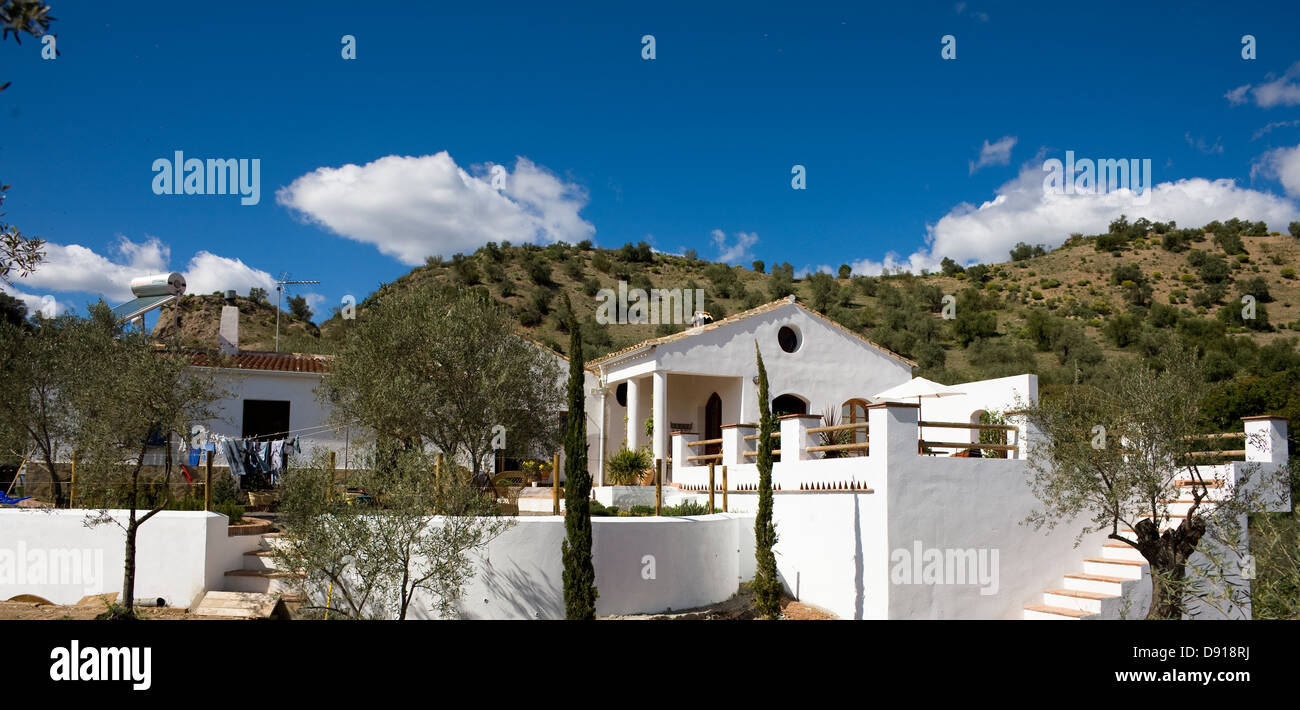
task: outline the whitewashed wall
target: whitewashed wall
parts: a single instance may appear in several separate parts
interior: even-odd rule
[[[339,469],[354,462],[356,447],[344,430],[324,430],[316,428],[329,423],[330,410],[317,399],[315,390],[321,384],[323,375],[316,373],[240,370],[226,368],[212,369],[217,386],[228,394],[214,404],[216,416],[206,424],[212,433],[238,438],[243,434],[243,401],[247,399],[289,401],[290,405],[290,430],[312,429],[300,433],[303,452],[298,455],[300,461],[309,461],[316,452],[334,450]],[[223,463],[223,457],[217,456],[217,464]],[[351,431],[353,439],[358,431]]]
[[[60,510],[0,509],[0,599],[8,599],[19,594],[33,594],[58,604],[74,604],[85,595],[122,591],[125,530],[114,523],[87,528],[84,522],[99,511]],[[187,607],[203,589],[220,589],[224,572],[242,567],[242,554],[257,545],[257,536],[227,537],[227,517],[200,511],[162,511],[141,526],[137,538],[136,598],[140,604],[162,597],[167,605]],[[18,563],[17,556],[89,560],[89,565],[81,564],[82,574],[47,575],[45,580],[34,579],[30,573],[22,584],[5,570],[6,565]],[[126,521],[129,511],[109,511],[116,520]]]

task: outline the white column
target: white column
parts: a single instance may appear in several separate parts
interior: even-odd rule
[[[870,458],[884,457],[887,463],[890,459],[912,458],[918,456],[918,421],[919,407],[915,404],[888,402],[868,407]]]
[[[679,431],[673,433],[672,439],[673,463],[673,469],[679,469],[699,465],[698,462],[689,462],[688,457],[696,454],[694,448],[687,445],[700,439],[699,433]]]
[[[815,434],[808,434],[807,429],[821,425],[822,415],[798,414],[780,416],[779,423],[781,435],[780,439],[781,457],[781,462],[788,462],[808,460],[819,458],[816,454],[807,451],[807,447],[817,445],[820,441],[820,437]]]
[[[640,431],[643,426],[639,420],[640,409],[639,402],[639,385],[636,379],[627,380],[626,405],[627,421],[626,442],[627,448],[634,450],[638,449],[641,440]]]
[[[745,456],[743,452],[757,449],[755,441],[753,446],[743,438],[757,433],[757,428],[749,424],[732,424],[722,426],[722,436],[723,440],[722,449],[723,457],[722,464],[727,465],[755,464],[755,458]]]
[[[667,405],[668,400],[667,387],[667,371],[654,371],[653,376],[653,398],[652,403],[653,431],[652,446],[654,459],[668,459],[668,439],[671,428],[668,420]]]
[[[1282,417],[1266,416],[1243,417],[1246,436],[1245,442],[1246,462],[1265,462],[1286,465],[1289,455],[1287,439],[1288,429],[1288,420]]]

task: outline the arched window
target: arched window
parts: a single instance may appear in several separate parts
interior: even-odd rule
[[[777,417],[790,414],[807,414],[807,405],[806,401],[796,395],[790,394],[783,394],[773,399],[771,403],[771,409],[773,416]]]
[[[853,398],[847,401],[842,405],[841,424],[849,424],[866,423],[868,419],[867,409],[869,403],[862,399]],[[867,443],[867,431],[863,429],[854,429],[849,431],[852,435],[851,443]]]
[[[704,439],[709,440],[721,438],[722,434],[722,400],[716,392],[709,397],[705,407],[705,414]],[[712,455],[721,453],[721,444],[710,444],[705,446],[704,454]]]
[[[627,383],[625,382],[617,384],[615,394],[617,403],[621,406],[626,408],[627,404]]]

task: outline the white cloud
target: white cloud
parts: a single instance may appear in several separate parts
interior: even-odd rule
[[[1193,139],[1189,131],[1185,135],[1185,141],[1192,147],[1204,154],[1219,154],[1223,153],[1224,149],[1221,143],[1221,139],[1217,139],[1212,145],[1202,137]]]
[[[303,218],[346,238],[376,246],[379,251],[409,265],[419,265],[428,256],[474,250],[489,241],[580,241],[594,236],[595,227],[578,215],[589,199],[585,190],[521,156],[517,157],[513,173],[507,173],[504,190],[493,189],[492,166],[481,166],[479,178],[460,168],[445,150],[436,154],[415,157],[390,155],[361,166],[350,164],[337,168],[323,167],[302,176],[277,192],[277,202],[298,212]]]
[[[1290,148],[1279,148],[1265,153],[1258,159],[1252,167],[1252,177],[1259,175],[1276,179],[1280,182],[1287,194],[1293,197],[1300,197],[1300,145]]]
[[[1247,84],[1233,89],[1225,94],[1229,102],[1235,105],[1246,103],[1250,100],[1247,95],[1253,98],[1254,104],[1261,108],[1270,108],[1276,106],[1289,106],[1300,105],[1300,61],[1292,65],[1282,76],[1258,85]]]
[[[989,16],[986,12],[972,10],[969,16],[981,22],[986,22],[989,20]],[[960,15],[964,14],[964,11],[968,4],[964,2],[957,2],[954,7],[956,14]]]
[[[273,293],[275,286],[275,280],[269,273],[249,266],[240,259],[224,257],[205,251],[200,251],[191,258],[186,270],[182,272],[186,280],[188,293],[202,295],[234,289],[242,295],[247,294],[250,288],[259,287]]]
[[[70,292],[84,292],[100,295],[111,303],[123,302],[132,298],[129,286],[130,280],[135,277],[163,271],[170,256],[169,248],[155,237],[148,237],[145,241],[136,243],[122,235],[112,249],[116,256],[116,260],[103,256],[84,246],[47,243],[44,248],[45,256],[34,272],[18,280],[26,288],[41,291]]]
[[[1271,122],[1255,132],[1252,136],[1251,141],[1255,141],[1275,129],[1300,126],[1300,119],[1296,120],[1288,121]]]
[[[989,165],[1009,165],[1012,150],[1017,142],[1017,136],[1005,136],[990,144],[986,139],[983,143],[978,160],[970,162],[970,174],[972,175],[980,169]]]
[[[758,242],[758,234],[752,233],[740,232],[736,234],[734,243],[727,245],[727,235],[720,229],[714,229],[711,233],[711,238],[718,250],[718,261],[728,263],[747,260],[752,258],[751,247]]]
[[[34,272],[14,281],[26,291],[65,293],[88,293],[98,295],[111,305],[123,303],[134,297],[130,290],[130,282],[133,278],[169,270],[170,248],[155,237],[148,237],[142,242],[134,242],[121,235],[112,249],[113,258],[101,255],[83,245],[62,245],[49,243],[45,244],[45,256]],[[225,257],[201,250],[191,258],[183,275],[187,281],[187,293],[204,294],[231,289],[244,293],[252,286],[274,289],[274,279],[269,273],[246,265],[242,260]],[[29,299],[41,297],[20,295],[17,289],[6,291],[29,302],[29,310],[33,310]]]
[[[832,274],[837,273],[828,265],[822,264],[824,265],[812,266],[806,266],[800,269],[795,272],[795,277],[801,279],[805,278],[810,275],[817,272]]]
[[[882,267],[918,272],[923,268],[935,270],[945,255],[961,263],[1006,261],[1010,249],[1018,242],[1056,246],[1074,232],[1089,234],[1105,231],[1111,221],[1124,214],[1131,219],[1176,220],[1181,226],[1199,226],[1217,219],[1238,218],[1265,221],[1278,230],[1300,217],[1300,204],[1274,194],[1238,187],[1232,179],[1189,178],[1155,185],[1148,201],[1126,189],[1102,194],[1056,194],[1043,190],[1044,173],[1040,165],[1026,164],[1017,177],[998,188],[994,198],[977,206],[965,202],[953,208],[936,223],[927,226],[926,245],[905,258],[891,252],[881,261],[862,259],[853,263],[854,272],[876,276]],[[1293,154],[1284,164],[1292,166]]]
[[[40,311],[46,318],[53,318],[67,310],[67,304],[59,301],[51,295],[37,295],[22,292],[0,280],[0,291],[23,302],[26,306],[28,318]]]

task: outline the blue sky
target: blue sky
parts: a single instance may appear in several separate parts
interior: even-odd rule
[[[4,289],[39,307],[42,295],[77,310],[98,296],[121,303],[130,276],[165,269],[185,272],[193,292],[264,285],[279,275],[324,282],[303,288],[323,315],[347,293],[360,298],[433,254],[468,252],[490,239],[540,242],[589,238],[606,248],[641,239],[668,253],[694,247],[702,257],[792,263],[800,270],[851,264],[860,273],[879,273],[882,265],[927,268],[946,255],[964,262],[1002,260],[1015,241],[1056,245],[1072,232],[1095,232],[1120,212],[1194,225],[1232,216],[1267,220],[1275,230],[1300,217],[1300,7],[1296,3],[1192,2],[1143,9],[1124,2],[1027,4],[1004,2],[862,4],[786,3],[493,3],[478,11],[399,2],[358,11],[355,3],[96,3],[55,1],[58,59],[43,60],[38,40],[0,45],[0,79],[14,82],[0,97],[0,180],[11,185],[4,219],[50,242],[47,265]],[[178,150],[193,158],[259,158],[260,202],[248,206],[232,195],[156,195],[152,164]],[[1152,160],[1153,200],[1122,193],[1047,197],[1042,192],[1043,162],[1070,150],[1079,157]],[[356,60],[341,57],[343,35],[356,37]],[[956,59],[941,58],[943,35],[956,37]],[[1242,35],[1255,37],[1256,59],[1242,59]],[[806,190],[790,186],[795,164],[806,168]],[[492,165],[507,169],[504,190],[492,186]],[[641,58],[646,34],[655,37],[655,59]]]

